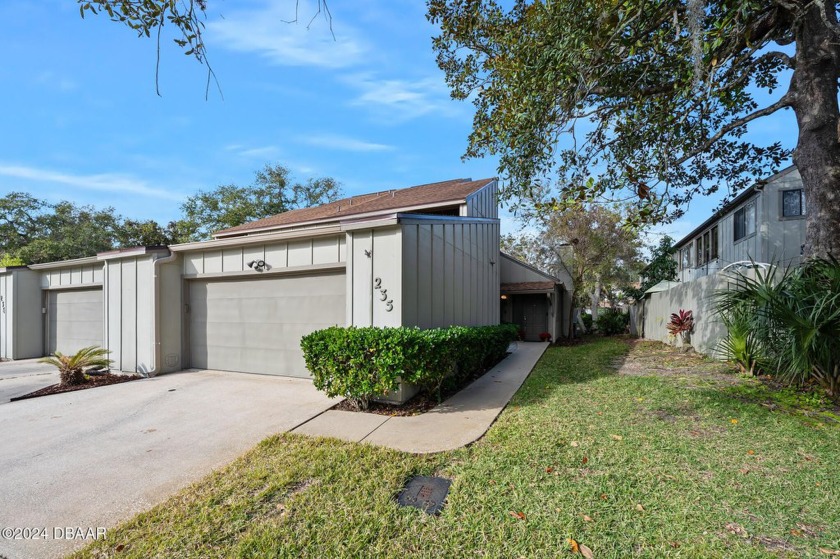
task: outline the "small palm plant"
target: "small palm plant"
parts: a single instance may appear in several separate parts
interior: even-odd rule
[[[719,341],[718,348],[729,360],[734,361],[742,374],[754,376],[759,366],[759,360],[765,353],[762,348],[761,339],[757,336],[752,323],[751,308],[747,305],[742,303],[731,307],[728,311],[719,313],[720,318],[727,331],[727,335]]]
[[[108,368],[113,361],[107,358],[110,351],[97,346],[89,346],[81,349],[73,355],[65,355],[57,351],[51,356],[40,359],[39,362],[55,366],[60,371],[60,385],[77,385],[85,383],[87,379],[85,371],[96,368]]]
[[[744,311],[749,319],[747,327],[757,343],[757,367],[788,384],[801,385],[815,382],[822,386],[830,397],[840,401],[840,261],[830,258],[808,260],[801,267],[778,273],[774,270],[763,272],[755,270],[754,275],[738,274],[734,288],[717,292],[717,312],[723,316]]]

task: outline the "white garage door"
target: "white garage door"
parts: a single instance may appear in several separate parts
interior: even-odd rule
[[[50,354],[56,351],[66,354],[71,354],[86,346],[103,346],[103,323],[104,319],[103,300],[103,293],[101,288],[48,291],[47,333],[46,348]]]
[[[303,335],[329,326],[345,324],[345,274],[341,272],[315,275],[217,281],[190,281],[190,346],[192,367],[221,370],[301,377],[309,377],[300,348],[300,340]]]

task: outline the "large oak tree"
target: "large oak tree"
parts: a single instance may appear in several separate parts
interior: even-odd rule
[[[659,221],[679,217],[693,196],[706,196],[723,187],[728,197],[776,169],[791,156],[803,179],[808,210],[806,252],[810,256],[840,255],[840,145],[838,141],[838,73],[840,69],[840,30],[836,0],[518,0],[509,8],[494,0],[429,0],[429,19],[441,28],[433,44],[454,98],[471,100],[477,109],[466,155],[498,154],[507,195],[524,196],[549,182],[558,186],[554,208],[568,201],[614,195],[635,197],[642,221]],[[795,112],[799,140],[791,155],[775,136],[752,143],[745,135],[749,123],[787,108]]]

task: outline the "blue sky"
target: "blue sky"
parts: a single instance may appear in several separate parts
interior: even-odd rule
[[[0,138],[0,194],[24,190],[46,199],[114,207],[118,213],[134,218],[152,218],[164,223],[178,217],[180,201],[194,192],[223,184],[248,184],[255,171],[267,163],[286,164],[298,178],[330,175],[340,181],[347,195],[461,177],[483,178],[497,175],[495,159],[461,161],[471,124],[472,105],[451,101],[430,45],[435,29],[425,19],[425,4],[418,0],[330,0],[336,41],[325,22],[286,24],[294,13],[294,0],[210,0],[205,40],[224,98],[212,89],[208,100],[203,99],[206,69],[184,55],[165,36],[161,54],[159,98],[154,89],[155,40],[140,40],[128,29],[100,16],[81,20],[76,3],[68,0],[4,0],[0,5],[0,38],[3,122]],[[756,122],[749,132],[758,139],[777,138],[790,148],[796,142],[793,114],[785,113]],[[657,229],[679,237],[707,218],[719,200],[713,197],[695,201],[684,219]],[[502,230],[515,230],[514,219],[505,218]],[[315,12],[301,0],[301,17]]]

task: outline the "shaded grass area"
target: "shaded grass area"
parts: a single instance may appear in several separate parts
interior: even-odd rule
[[[635,363],[648,363],[651,352],[663,352],[654,364],[668,358],[662,347],[607,338],[583,346],[550,348],[497,422],[482,440],[466,449],[430,456],[416,456],[364,445],[286,435],[269,438],[240,459],[150,511],[109,532],[108,538],[78,553],[80,557],[572,557],[568,537],[588,546],[597,557],[828,557],[819,550],[840,550],[840,484],[837,473],[840,431],[830,423],[773,409],[731,391],[743,381],[695,357],[695,367],[680,357],[680,375],[647,373]],[[454,480],[447,506],[439,518],[396,506],[394,498],[407,478],[414,474],[441,475]],[[634,373],[616,374],[616,366]]]

